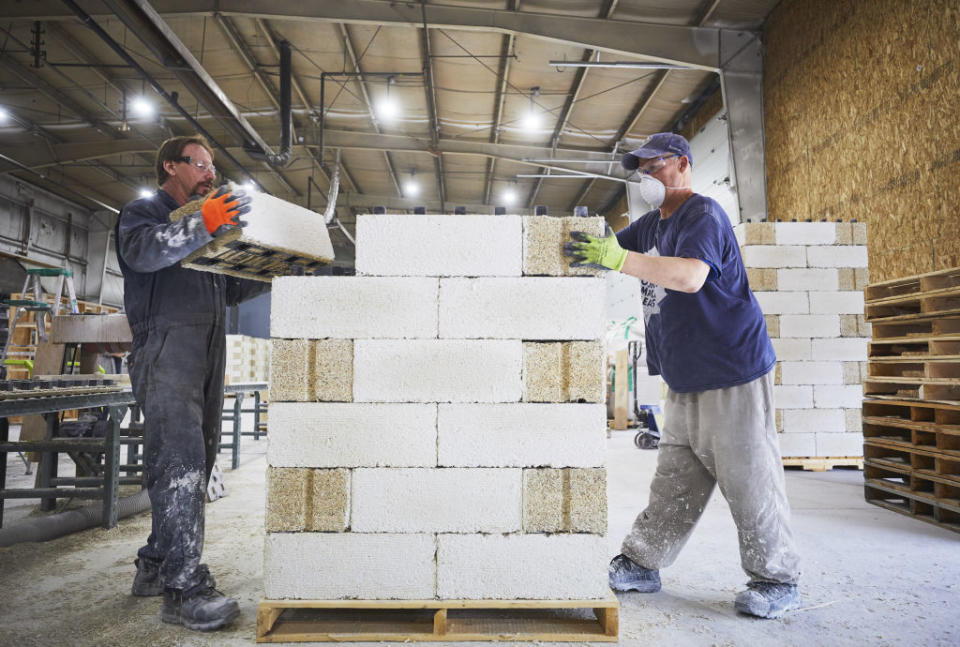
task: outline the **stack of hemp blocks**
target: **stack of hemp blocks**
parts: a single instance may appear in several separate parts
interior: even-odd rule
[[[357,229],[356,277],[275,277],[272,291],[270,407],[264,577],[266,599],[356,599],[597,599],[607,596],[606,500],[604,375],[605,281],[592,269],[568,269],[560,247],[572,228],[602,234],[603,219],[507,215],[387,215],[359,215]]]
[[[776,417],[783,457],[849,458],[862,457],[862,382],[866,375],[867,347],[871,335],[870,324],[865,321],[863,290],[868,281],[866,235],[865,223],[799,222],[740,223],[735,228],[751,286],[765,315],[768,330],[778,359],[775,381]]]

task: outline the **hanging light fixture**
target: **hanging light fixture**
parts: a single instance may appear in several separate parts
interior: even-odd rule
[[[399,106],[394,97],[391,96],[391,86],[396,83],[396,77],[392,75],[387,77],[386,93],[382,96],[377,105],[376,111],[378,116],[385,122],[391,122],[396,119],[400,111]]]
[[[531,87],[530,101],[528,109],[521,120],[522,127],[527,131],[535,131],[539,129],[541,125],[541,113],[535,104],[535,99],[540,93],[540,86]]]
[[[420,187],[415,177],[417,169],[413,168],[410,173],[410,178],[403,184],[403,192],[405,197],[415,197],[419,195],[420,191]]]

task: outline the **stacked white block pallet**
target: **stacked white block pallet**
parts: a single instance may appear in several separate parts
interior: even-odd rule
[[[862,382],[865,375],[870,325],[865,321],[863,290],[868,281],[867,266],[866,228],[864,223],[795,222],[741,223],[735,229],[752,288],[766,316],[767,326],[778,358],[775,393],[781,449],[786,464],[797,464],[817,470],[833,465],[862,465],[862,437],[861,418]]]
[[[443,608],[447,601],[582,601],[587,608],[608,606],[606,528],[605,417],[603,384],[604,282],[593,270],[570,271],[559,250],[570,228],[601,232],[603,219],[506,216],[365,215],[357,218],[357,277],[286,277],[273,280],[271,323],[272,348],[264,584],[266,595],[258,637],[270,638],[278,611],[302,599],[308,607],[339,600],[417,600],[412,606]],[[616,634],[609,617],[598,638]]]
[[[269,374],[269,362],[270,340],[242,335],[232,335],[227,335],[227,344],[225,371],[225,380],[227,384],[233,384],[247,382],[266,382]]]

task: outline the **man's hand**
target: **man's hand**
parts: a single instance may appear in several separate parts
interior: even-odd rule
[[[251,210],[250,204],[251,200],[243,191],[230,192],[227,187],[222,186],[215,193],[205,200],[202,206],[202,213],[207,230],[210,234],[215,236],[228,229],[246,226],[247,222],[240,220],[240,216]]]
[[[597,238],[580,231],[573,231],[569,233],[574,242],[568,242],[563,244],[563,254],[574,258],[569,267],[582,267],[587,266],[620,271],[627,256],[627,251],[620,246],[611,228],[607,225],[604,237]]]

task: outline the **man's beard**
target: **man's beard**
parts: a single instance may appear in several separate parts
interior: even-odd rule
[[[199,196],[203,196],[209,193],[212,188],[212,182],[201,182],[196,184],[191,192],[191,195]]]

